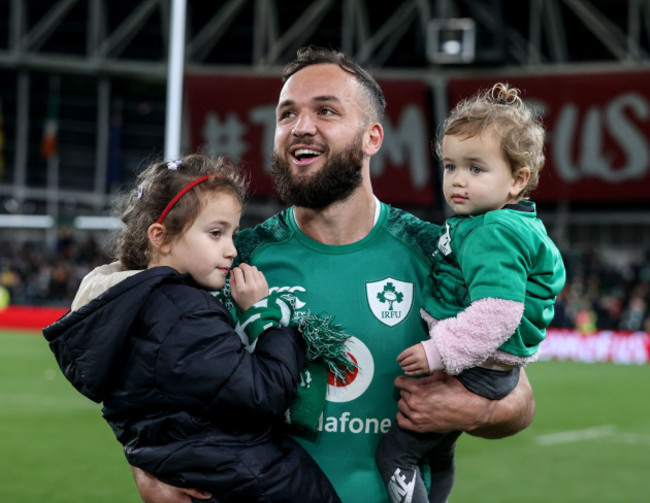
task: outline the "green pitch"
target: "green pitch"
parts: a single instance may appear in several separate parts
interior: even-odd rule
[[[92,501],[98,503],[141,503],[120,445],[101,416],[100,406],[80,395],[62,375],[45,340],[40,334],[14,333],[1,331],[0,339],[0,503],[78,503]]]
[[[536,412],[534,422],[528,429],[513,437],[492,441],[473,438],[467,435],[460,437],[457,454],[457,481],[450,503],[488,502],[565,503],[639,503],[649,501],[650,483],[650,365],[640,366],[562,362],[537,362],[526,368],[536,396]]]
[[[491,441],[462,436],[457,449],[457,481],[450,503],[497,502],[646,503],[650,492],[650,366],[623,366],[607,364],[583,364],[560,362],[538,362],[527,369],[535,390],[537,410],[533,425],[515,437]],[[62,376],[44,339],[38,334],[13,333],[0,331],[0,503],[140,503],[131,474],[118,443],[100,415],[100,406],[79,395]]]

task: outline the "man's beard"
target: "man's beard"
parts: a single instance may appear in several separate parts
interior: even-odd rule
[[[284,204],[313,209],[322,209],[337,201],[345,200],[362,183],[362,134],[358,134],[353,143],[341,152],[331,156],[317,172],[304,178],[292,176],[290,162],[285,158],[279,156],[277,151],[273,151],[272,174],[278,196]]]

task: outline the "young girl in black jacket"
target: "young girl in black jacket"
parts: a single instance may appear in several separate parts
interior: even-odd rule
[[[297,381],[305,360],[303,340],[294,328],[279,326],[292,304],[270,294],[263,273],[245,263],[231,270],[236,251],[232,239],[238,228],[247,185],[235,166],[223,160],[193,154],[178,161],[154,163],[139,176],[137,187],[121,201],[121,217],[125,224],[117,241],[118,263],[100,267],[83,280],[80,295],[84,302],[43,331],[65,375],[80,392],[96,402],[103,402],[103,415],[122,444],[129,463],[170,484],[209,491],[217,502],[339,502],[333,488],[318,466],[299,445],[281,432],[280,423],[296,392]],[[251,330],[258,330],[254,353],[247,350],[233,327],[232,315],[210,292],[223,289],[229,270],[232,295],[242,312],[255,309]]]

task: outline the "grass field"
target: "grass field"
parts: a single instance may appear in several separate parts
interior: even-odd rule
[[[539,362],[529,367],[528,372],[536,394],[537,413],[533,425],[515,437],[496,441],[476,439],[466,435],[460,438],[457,456],[457,483],[449,503],[500,502],[537,502],[644,503],[650,500],[650,366],[630,366],[557,362]],[[62,376],[44,339],[40,335],[2,331],[0,335],[0,503],[140,503],[120,446],[99,414],[99,406],[80,396]]]

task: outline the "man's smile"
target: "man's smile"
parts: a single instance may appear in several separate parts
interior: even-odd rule
[[[300,145],[295,145],[290,148],[290,154],[292,158],[294,163],[300,166],[306,166],[313,163],[317,159],[323,155],[323,150],[317,147],[310,146],[302,144]]]

